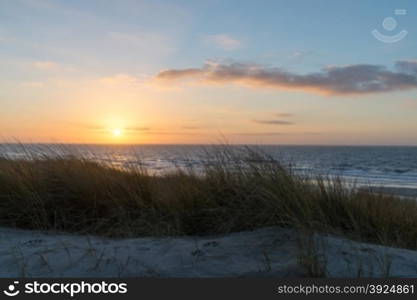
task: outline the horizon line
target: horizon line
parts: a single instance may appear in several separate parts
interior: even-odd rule
[[[11,142],[0,142],[0,145],[76,145],[99,146],[298,146],[302,147],[306,146],[337,147],[417,147],[417,144],[295,144],[279,143],[274,144],[268,143],[264,144],[258,143],[217,143],[98,143],[88,142],[84,143],[74,142]]]

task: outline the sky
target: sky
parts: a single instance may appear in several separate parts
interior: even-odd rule
[[[161,144],[212,144],[224,139],[231,143],[252,144],[395,145],[417,145],[417,1],[373,1],[367,0],[345,1],[324,0],[224,1],[212,0],[208,1],[72,0],[0,0],[0,141],[80,143]]]

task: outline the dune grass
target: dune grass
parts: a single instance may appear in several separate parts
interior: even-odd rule
[[[370,189],[351,189],[341,178],[306,177],[297,175],[264,153],[247,148],[241,149],[219,146],[207,153],[202,170],[186,169],[158,175],[150,175],[146,169],[133,165],[128,169],[121,170],[86,159],[66,156],[36,158],[30,156],[20,159],[0,158],[0,226],[45,230],[53,230],[118,237],[219,234],[270,226],[298,227],[340,234],[351,238],[405,248],[417,249],[417,201],[374,192]]]

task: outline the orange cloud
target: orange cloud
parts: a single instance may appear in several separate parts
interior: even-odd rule
[[[259,124],[276,125],[291,125],[295,123],[291,122],[282,120],[277,120],[273,119],[271,120],[254,120],[252,121]]]

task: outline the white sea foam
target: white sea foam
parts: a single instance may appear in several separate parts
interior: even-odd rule
[[[384,147],[322,146],[269,146],[255,146],[287,165],[291,164],[295,172],[301,174],[305,173],[335,176],[341,176],[360,185],[369,185],[402,188],[412,188],[417,189],[417,147]],[[21,158],[29,154],[36,157],[62,155],[75,155],[111,164],[117,167],[128,167],[132,164],[137,164],[145,167],[150,171],[156,173],[168,171],[178,167],[199,169],[206,150],[210,151],[215,146],[181,145],[143,145],[139,146],[129,145],[125,146],[117,145],[48,145],[32,144],[23,146],[10,144],[8,145],[0,145],[0,156],[7,156],[14,159]]]

